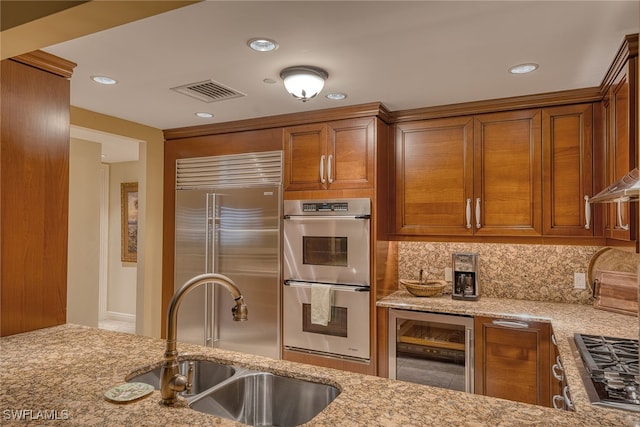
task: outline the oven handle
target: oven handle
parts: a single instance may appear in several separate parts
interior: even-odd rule
[[[338,285],[330,284],[332,289],[332,290],[350,292],[369,292],[370,288],[366,286],[360,286]],[[297,287],[310,288],[315,284],[312,282],[305,282],[290,280],[285,280],[284,285],[286,286]],[[327,284],[326,282],[321,284]]]
[[[325,216],[316,216],[294,215],[284,215],[284,220],[311,220],[320,221],[335,220],[333,219],[340,220],[370,219],[372,215],[354,215],[348,216],[344,215],[330,216],[329,215]]]

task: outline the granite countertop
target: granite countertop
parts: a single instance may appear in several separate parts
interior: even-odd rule
[[[89,426],[122,425],[240,425],[232,421],[197,412],[185,407],[165,407],[161,405],[159,390],[146,397],[128,404],[114,404],[104,398],[104,391],[123,383],[125,379],[151,365],[159,366],[164,352],[165,340],[74,325],[64,325],[0,338],[0,425],[76,425]],[[306,425],[315,426],[422,426],[426,425],[511,426],[525,425],[564,426],[624,425],[628,413],[614,410],[587,410],[581,400],[577,405],[578,411],[574,413],[388,379],[193,345],[179,344],[178,350],[204,359],[332,384],[342,391],[330,405]],[[401,293],[384,300],[381,304],[399,305]],[[407,302],[415,308],[426,309],[424,301]],[[15,419],[21,410],[23,415],[19,422]],[[47,416],[58,420],[44,420]]]
[[[555,336],[573,402],[578,416],[591,419],[592,425],[637,425],[632,422],[640,423],[640,413],[593,406],[590,402],[578,370],[579,356],[571,344],[575,333],[579,333],[638,339],[638,318],[596,309],[589,305],[579,304],[570,304],[482,297],[477,301],[464,301],[451,299],[450,295],[424,298],[415,297],[405,290],[400,290],[378,301],[379,307],[474,316],[478,315],[491,317],[529,321],[550,322]]]

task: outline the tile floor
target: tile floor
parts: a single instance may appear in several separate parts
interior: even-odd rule
[[[99,321],[99,328],[109,330],[133,334],[135,333],[135,323],[126,321],[114,320],[107,319]]]

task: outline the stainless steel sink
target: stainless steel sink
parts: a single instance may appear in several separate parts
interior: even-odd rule
[[[211,391],[195,397],[190,401],[189,406],[194,410],[237,421],[247,425],[270,426],[296,426],[311,420],[339,395],[340,391],[334,386],[280,376],[265,372],[246,371],[216,387]]]
[[[191,366],[193,370],[192,387],[189,393],[186,392],[180,393],[183,397],[193,396],[209,389],[233,376],[235,372],[235,368],[231,366],[204,360],[185,360],[180,362],[180,371],[186,376]],[[127,382],[140,382],[152,385],[157,389],[160,389],[160,375],[161,367],[159,367],[135,376],[128,379]]]

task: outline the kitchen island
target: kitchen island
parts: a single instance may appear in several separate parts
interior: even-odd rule
[[[241,425],[236,422],[197,412],[186,407],[165,407],[160,404],[160,394],[157,390],[145,398],[126,404],[116,404],[105,399],[104,392],[151,366],[160,366],[165,346],[164,340],[68,324],[0,338],[0,425],[70,425],[93,426],[128,425],[183,425],[188,426],[223,425]],[[594,410],[578,401],[576,414],[542,407],[426,386],[217,349],[178,343],[178,350],[205,359],[338,386],[341,392],[333,402],[306,425],[313,426],[401,426],[450,425],[461,426],[517,426],[521,425],[564,426],[625,425],[629,420],[627,412],[612,410]],[[634,334],[631,326],[624,328],[618,322],[619,333]],[[584,313],[581,318],[592,322]],[[398,304],[388,300],[384,304]]]

